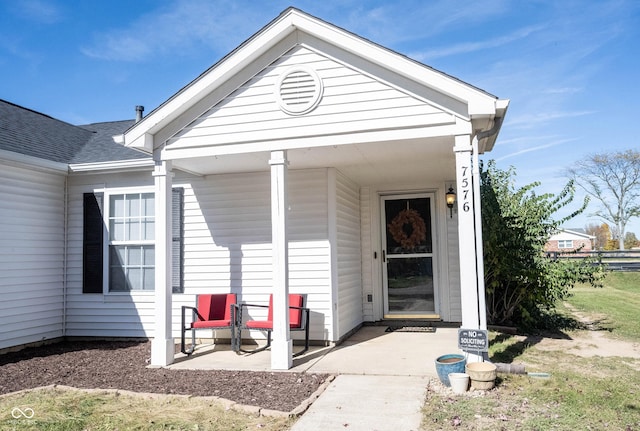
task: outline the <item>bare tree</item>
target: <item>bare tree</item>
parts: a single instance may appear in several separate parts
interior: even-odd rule
[[[640,216],[640,152],[632,150],[618,152],[595,154],[578,161],[573,168],[569,169],[569,177],[575,181],[586,193],[600,202],[601,206],[594,214],[613,225],[611,230],[616,231],[620,250],[624,249],[625,228],[631,218]]]

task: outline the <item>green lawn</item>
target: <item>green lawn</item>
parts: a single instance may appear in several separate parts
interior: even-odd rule
[[[447,395],[429,392],[424,408],[423,430],[509,430],[538,431],[555,430],[563,431],[586,430],[623,430],[635,431],[640,429],[640,397],[638,393],[640,386],[640,361],[630,361],[626,358],[583,358],[559,352],[539,351],[533,345],[517,346],[521,341],[515,337],[508,336],[498,343],[498,349],[510,349],[521,352],[516,358],[516,362],[526,364],[528,370],[550,373],[551,377],[546,379],[535,378],[524,375],[499,374],[496,388],[481,395],[471,392],[464,395]]]
[[[594,288],[588,285],[580,285],[572,289],[572,296],[566,301],[572,306],[580,311],[601,319],[598,323],[602,329],[610,331],[613,336],[622,338],[632,341],[640,341],[640,273],[611,272],[606,275],[603,288]]]
[[[516,336],[491,332],[490,356],[494,362],[509,362],[525,364],[528,372],[542,372],[551,374],[549,378],[541,379],[525,375],[499,374],[496,388],[485,393],[469,392],[462,396],[430,390],[424,406],[423,430],[505,430],[541,431],[606,430],[639,431],[640,424],[640,358],[600,357],[584,358],[559,351],[536,349],[540,336]],[[569,305],[559,310],[566,314],[571,309],[578,310],[597,322],[598,328],[608,330],[610,336],[634,342],[640,342],[640,273],[609,273],[604,282],[605,288],[580,286],[573,290],[573,296],[567,301]],[[572,338],[576,333],[559,331],[555,336]]]

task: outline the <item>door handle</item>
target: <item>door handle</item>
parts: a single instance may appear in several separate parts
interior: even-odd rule
[[[383,262],[387,263],[386,262],[386,253],[384,249],[382,252],[382,258]]]

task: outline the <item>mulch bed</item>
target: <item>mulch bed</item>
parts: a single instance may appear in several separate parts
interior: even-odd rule
[[[175,394],[199,396],[216,396],[247,405],[287,412],[291,411],[313,394],[328,376],[320,374],[281,372],[261,372],[214,370],[172,370],[160,368],[147,368],[150,358],[150,342],[124,341],[65,341],[59,343],[29,348],[0,355],[0,394],[56,384],[85,389],[117,389],[143,393]]]

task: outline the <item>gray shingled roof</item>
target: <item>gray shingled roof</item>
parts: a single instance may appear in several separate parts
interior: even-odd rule
[[[133,120],[99,123],[82,126],[72,125],[43,114],[0,99],[0,149],[60,163],[82,163],[115,161],[148,158],[148,156],[115,143],[112,136],[121,134],[133,124]]]
[[[134,124],[135,120],[126,120],[122,121],[96,123],[80,126],[84,129],[94,132],[90,139],[75,155],[71,163],[87,163],[150,158],[147,155],[114,142],[113,136],[122,134]]]

